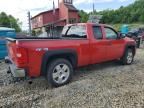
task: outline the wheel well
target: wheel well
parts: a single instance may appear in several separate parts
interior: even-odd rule
[[[127,49],[132,49],[134,56],[136,51],[135,50],[135,46],[128,46]]]
[[[76,64],[75,65],[74,61],[76,58],[71,54],[67,55],[69,54],[63,54],[61,55],[55,55],[50,57],[47,61],[47,65],[51,62],[56,59],[62,58],[67,60],[71,63],[74,68]]]
[[[45,60],[46,62],[47,63],[43,65],[45,66],[41,67],[43,68],[42,75],[46,76],[44,75],[46,75],[46,71],[49,66],[49,65],[52,61],[57,59],[62,58],[67,60],[72,64],[73,68],[76,68],[77,66],[77,58],[74,54],[70,54],[66,53],[67,54],[58,54],[50,56],[49,58]]]

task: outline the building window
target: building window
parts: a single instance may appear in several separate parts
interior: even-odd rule
[[[69,21],[70,24],[77,23],[76,18],[70,18]]]
[[[33,24],[37,22],[36,18],[35,17],[32,21]]]
[[[38,17],[38,21],[41,22],[41,17]]]
[[[69,3],[72,4],[72,0],[65,0],[65,3]]]

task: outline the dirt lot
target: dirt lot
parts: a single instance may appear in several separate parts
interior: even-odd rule
[[[117,62],[110,62],[97,65],[95,65],[83,68],[76,70],[76,73],[72,82],[69,84],[65,86],[57,88],[50,88],[47,83],[45,79],[41,78],[35,79],[32,85],[30,85],[25,81],[20,82],[16,83],[8,84],[9,83],[8,79],[11,80],[11,77],[6,74],[6,65],[3,63],[0,64],[0,107],[13,108],[11,107],[24,108],[31,108],[29,107],[36,108],[40,108],[38,107],[45,108],[144,108],[144,49],[140,48],[137,52],[134,63],[130,66],[125,66],[121,65]],[[4,84],[3,86],[3,82],[5,82]]]

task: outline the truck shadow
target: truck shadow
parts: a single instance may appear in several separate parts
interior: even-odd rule
[[[111,71],[111,68],[115,69],[113,71],[120,69],[124,67],[124,65],[123,65],[118,61],[109,61],[111,62],[106,62],[104,63],[91,65],[83,67],[76,69],[74,74],[73,79],[71,83],[75,83],[73,82],[78,81],[85,79],[83,78],[90,78],[98,75],[99,77],[99,74],[102,74],[100,73],[104,74]],[[32,84],[28,84],[28,82],[26,81],[19,82],[15,85],[19,88],[19,87],[23,88],[23,86],[25,90],[31,90],[35,89],[37,90],[41,89],[42,91],[45,90],[49,89],[53,89],[49,84],[48,86],[47,80],[43,77],[38,78],[34,79]],[[136,64],[140,61],[134,61],[133,65],[134,64]]]
[[[124,65],[123,65],[118,61],[109,61],[111,62],[106,62],[104,63],[91,65],[83,67],[76,69],[74,73],[73,80],[70,82],[73,83],[76,81],[78,81],[84,79],[83,77],[87,78],[92,77],[93,77],[94,74],[96,76],[99,75],[99,73],[102,73],[103,74],[107,72],[110,72],[110,70],[107,70],[112,68],[114,69],[113,71],[120,69],[124,67]],[[49,85],[48,86],[47,80],[44,80],[46,79],[42,77],[40,78],[36,78],[32,84],[28,86],[27,87],[27,83],[25,87],[29,89],[31,88],[31,89],[35,88],[40,89],[41,87],[41,90],[50,89],[55,89]],[[134,64],[135,64],[139,61],[134,61],[133,65]]]
[[[74,73],[73,80],[70,82],[73,83],[76,81],[84,79],[83,78],[83,76],[84,76],[88,77],[94,75],[92,74],[96,74],[100,72],[100,70],[114,67],[117,68],[115,67],[120,67],[124,66],[122,65],[117,61],[113,61],[109,62],[106,62],[104,63],[91,65],[83,67],[76,69]],[[46,78],[40,77],[42,78],[38,78],[34,79],[32,84],[30,85],[26,84],[26,86],[24,83],[25,88],[30,89],[36,88],[39,89],[43,90],[48,89],[56,89],[54,88],[49,85],[48,86],[47,80],[44,79]]]
[[[95,64],[84,67],[81,67],[77,69],[76,70],[75,74],[77,74],[77,72],[86,71],[84,70],[91,71],[96,71],[97,70],[98,71],[104,69],[114,67],[116,67],[125,66],[123,65],[118,61],[110,61],[108,62],[104,62],[99,64]]]
[[[119,61],[115,60],[113,61],[111,61],[98,64],[91,65],[84,67],[83,67],[76,69],[76,71],[74,73],[74,81],[77,80],[79,80],[79,78],[84,77],[88,78],[86,77],[88,76],[89,78],[89,76],[93,77],[94,74],[96,76],[100,74],[112,73],[116,73],[120,72],[125,68],[123,67],[128,67],[139,63],[139,60],[135,60],[132,65],[121,65],[123,64]]]

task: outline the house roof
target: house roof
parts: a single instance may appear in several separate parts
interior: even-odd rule
[[[50,12],[54,11],[53,10],[50,10],[42,12],[31,18],[32,19],[43,14]],[[58,8],[54,9],[57,11],[60,9]]]
[[[71,11],[78,11],[73,5],[69,4],[65,4],[66,7]]]
[[[0,27],[0,31],[15,31],[15,29],[11,28],[4,27]]]

